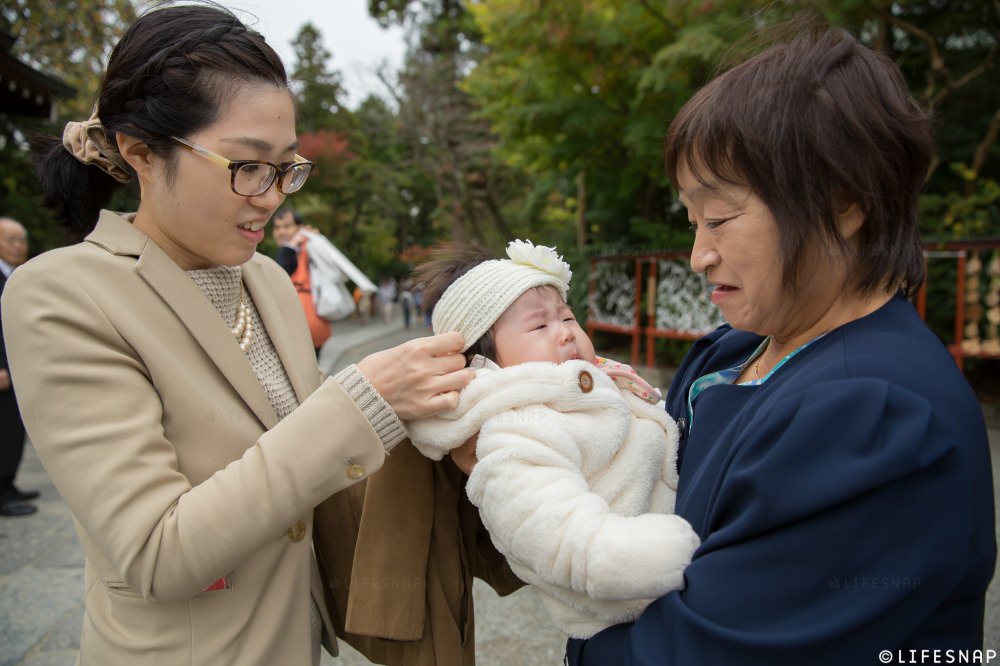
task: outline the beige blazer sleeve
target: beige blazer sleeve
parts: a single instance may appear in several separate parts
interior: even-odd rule
[[[207,353],[187,335],[175,309],[158,299],[133,272],[88,270],[84,280],[72,270],[72,256],[63,264],[56,258],[20,268],[6,289],[2,308],[11,364],[30,437],[48,473],[88,537],[128,586],[148,601],[167,602],[190,598],[268,543],[281,538],[286,529],[324,499],[376,471],[385,457],[381,442],[366,418],[337,383],[328,379],[289,416],[267,430]],[[108,262],[135,260],[109,255]]]

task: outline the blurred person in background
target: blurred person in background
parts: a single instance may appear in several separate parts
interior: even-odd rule
[[[377,293],[377,301],[382,314],[383,322],[386,326],[391,323],[398,293],[397,286],[395,280],[390,277],[386,277],[380,282]]]
[[[408,329],[410,326],[412,312],[414,308],[414,295],[411,284],[409,280],[406,280],[401,284],[399,298],[401,306],[403,319],[404,323],[404,327]]]
[[[29,515],[36,512],[38,508],[28,502],[40,496],[37,490],[21,490],[14,484],[23,454],[26,433],[10,377],[6,348],[3,337],[3,329],[0,325],[0,516],[12,517]],[[0,217],[0,293],[1,295],[13,270],[26,261],[28,250],[27,234],[24,226],[12,218]]]
[[[304,311],[317,357],[324,343],[331,336],[332,328],[331,323],[318,315],[313,297],[312,282],[307,245],[308,239],[305,234],[306,230],[317,231],[304,224],[301,215],[290,207],[281,207],[272,218],[272,235],[279,248],[275,260],[289,275],[298,294]]]

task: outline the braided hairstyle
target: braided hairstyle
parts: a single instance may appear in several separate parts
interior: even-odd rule
[[[155,154],[168,162],[167,178],[172,177],[177,148],[167,137],[188,135],[217,121],[222,105],[233,98],[247,85],[289,86],[285,70],[280,58],[259,33],[247,28],[230,10],[208,3],[199,5],[175,5],[148,12],[134,22],[113,49],[98,95],[98,115],[110,144],[114,147],[116,131],[143,140]],[[46,205],[54,210],[59,220],[74,233],[86,232],[93,227],[101,208],[106,207],[118,183],[102,170],[84,165],[64,149],[60,138],[46,137],[34,141],[38,156],[36,164]]]

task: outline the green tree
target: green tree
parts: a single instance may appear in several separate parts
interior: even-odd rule
[[[345,110],[342,100],[345,94],[342,83],[342,77],[338,71],[327,69],[332,56],[323,46],[321,32],[311,23],[306,23],[300,29],[293,43],[295,64],[291,73],[292,83],[299,101],[299,124],[302,131],[312,131],[337,127],[343,121],[338,121],[338,116],[344,114]]]
[[[485,119],[479,117],[479,107],[460,86],[469,71],[475,69],[484,52],[480,32],[464,3],[457,0],[387,0],[369,2],[371,13],[384,24],[399,23],[407,27],[414,39],[403,70],[395,82],[388,82],[395,98],[401,123],[401,135],[408,146],[409,160],[433,186],[437,204],[431,219],[437,236],[458,240],[468,238],[498,246],[525,230],[523,210],[527,188],[523,172],[504,163],[496,153],[498,139]]]
[[[910,0],[905,2],[884,3],[876,9],[869,25],[874,40],[880,42],[893,55],[904,71],[917,98],[934,113],[938,151],[923,199],[922,229],[932,236],[1000,235],[1000,147],[996,144],[1000,125],[1000,79],[995,74],[1000,26],[1000,3],[971,0]]]
[[[559,3],[540,3],[534,0],[482,0],[469,4],[488,51],[463,84],[500,138],[500,150],[508,163],[529,171],[535,185],[536,214],[543,219],[579,220],[578,239],[588,239],[591,251],[685,245],[685,225],[662,172],[661,147],[667,125],[680,106],[713,75],[720,62],[744,57],[753,40],[743,40],[750,30],[787,18],[802,5],[768,5],[763,2],[652,0],[565,0]],[[999,31],[998,3],[975,0],[818,0],[810,4],[834,23],[852,28],[873,45],[884,49],[899,62],[915,93],[936,115],[941,168],[935,169],[928,183],[923,224],[926,231],[997,234],[999,230],[996,139],[1000,124],[1000,79],[992,75]]]
[[[405,271],[398,258],[401,248],[412,242],[414,229],[429,216],[425,184],[409,165],[399,133],[398,115],[383,100],[370,96],[353,112],[340,102],[343,95],[340,73],[329,68],[330,53],[322,47],[322,36],[315,27],[307,24],[300,31],[295,46],[294,85],[300,108],[300,152],[317,163],[317,168],[306,189],[291,202],[309,222],[333,240],[359,267],[370,275],[399,274]]]
[[[355,127],[350,134],[359,156],[349,164],[352,187],[344,193],[342,211],[344,217],[347,246],[360,251],[377,274],[391,273],[398,276],[406,270],[399,256],[411,245],[424,244],[432,233],[430,218],[437,204],[432,185],[409,157],[407,145],[402,137],[400,116],[384,99],[369,95],[354,113]]]

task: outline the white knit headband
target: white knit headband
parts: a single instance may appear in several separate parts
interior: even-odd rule
[[[530,241],[515,240],[508,243],[507,252],[509,259],[490,260],[477,265],[449,286],[433,309],[432,327],[435,334],[453,331],[461,333],[465,341],[464,352],[483,336],[518,297],[533,287],[548,285],[556,287],[565,301],[572,273],[569,266],[556,252],[555,248],[536,246]]]

